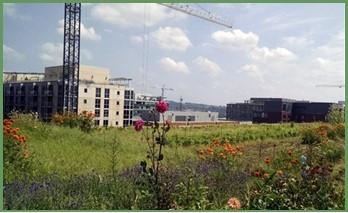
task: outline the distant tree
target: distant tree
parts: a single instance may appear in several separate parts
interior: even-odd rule
[[[328,122],[332,124],[335,124],[344,123],[344,110],[338,107],[338,105],[334,104],[332,105],[331,105],[327,118],[328,118]]]

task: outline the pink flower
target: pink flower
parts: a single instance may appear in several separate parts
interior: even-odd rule
[[[142,130],[144,125],[144,121],[140,119],[140,120],[135,121],[134,126],[135,130],[137,131],[141,131]]]
[[[156,106],[156,110],[160,113],[163,113],[167,111],[169,108],[169,104],[166,102],[162,100],[161,100],[157,102],[155,108]]]
[[[165,126],[166,124],[169,128],[171,126],[172,122],[170,120],[166,120],[165,122]]]

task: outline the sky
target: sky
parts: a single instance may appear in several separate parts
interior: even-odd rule
[[[192,102],[219,105],[247,100],[252,97],[278,97],[302,100],[333,102],[344,100],[344,88],[319,87],[315,85],[327,84],[334,85],[344,84],[344,3],[328,4],[236,4],[232,3],[218,4],[189,4],[196,10],[206,10],[232,24],[232,29],[206,21],[160,5],[147,3],[133,4],[118,3],[110,4],[87,4],[82,4],[81,49],[81,65],[109,68],[111,77],[125,77],[132,78],[131,86],[139,93],[160,95],[162,86],[174,89],[164,93],[169,100],[179,101],[181,96],[184,102]],[[11,4],[4,4],[4,38],[3,42],[4,64],[4,71],[29,72],[44,72],[44,67],[62,64],[64,4]]]

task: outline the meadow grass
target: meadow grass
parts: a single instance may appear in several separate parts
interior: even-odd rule
[[[72,128],[34,121],[28,122],[24,119],[22,119],[14,124],[21,129],[22,133],[28,136],[29,149],[33,154],[34,169],[38,176],[51,173],[66,174],[85,174],[91,172],[97,172],[103,174],[110,173],[112,169],[113,143],[116,143],[116,150],[114,150],[116,158],[116,169],[121,170],[138,165],[140,161],[145,160],[147,148],[147,144],[142,141],[142,134],[134,131],[133,127],[125,128],[103,128],[97,129],[89,133],[85,133],[76,128]],[[165,162],[168,164],[176,165],[188,159],[197,159],[197,151],[203,147],[206,143],[198,143],[194,141],[211,141],[216,138],[221,139],[229,138],[225,136],[234,136],[241,137],[247,133],[248,137],[243,137],[244,141],[234,141],[248,146],[247,158],[255,160],[259,154],[260,144],[264,144],[262,148],[262,157],[268,155],[268,152],[273,152],[273,144],[277,144],[277,150],[289,143],[293,144],[298,141],[298,137],[278,137],[284,139],[278,139],[274,136],[283,132],[293,132],[297,136],[300,124],[293,125],[287,124],[263,125],[254,124],[256,125],[229,125],[198,127],[173,128],[169,133],[169,145],[164,148]],[[193,140],[193,142],[184,144],[181,140]],[[317,124],[307,124],[310,125],[319,125]],[[255,139],[260,137],[264,139]]]

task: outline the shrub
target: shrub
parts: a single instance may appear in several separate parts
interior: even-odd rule
[[[15,121],[6,118],[3,122],[3,126],[4,138],[3,142],[4,162],[4,180],[10,180],[16,178],[21,178],[25,175],[28,175],[30,172],[30,159],[29,161],[30,153],[28,147],[27,140],[26,136],[20,134],[20,129],[12,126]]]
[[[83,132],[90,132],[92,129],[94,124],[93,123],[94,114],[91,112],[84,111],[78,115],[76,113],[72,113],[68,112],[63,114],[57,114],[53,115],[52,121],[54,124],[66,126],[73,128],[79,127]]]
[[[338,106],[334,104],[332,105],[331,105],[327,118],[328,122],[331,124],[337,124],[344,123],[344,114],[343,110],[338,107]]]
[[[318,128],[313,128],[309,127],[302,129],[301,134],[301,142],[302,144],[313,145],[318,144],[322,142],[326,139],[327,135],[327,131],[325,126],[322,126]]]
[[[344,205],[344,200],[342,191],[337,189],[332,182],[333,180],[329,178],[330,172],[330,168],[326,166],[315,166],[301,171],[301,177],[290,175],[283,175],[279,178],[274,172],[270,178],[263,182],[258,182],[255,186],[250,189],[249,208],[252,209],[271,209],[275,210],[308,209],[318,209],[322,210],[335,209],[343,209]]]
[[[335,133],[340,137],[343,138],[345,137],[345,127],[343,123],[339,123],[341,124],[336,124],[334,128]]]

